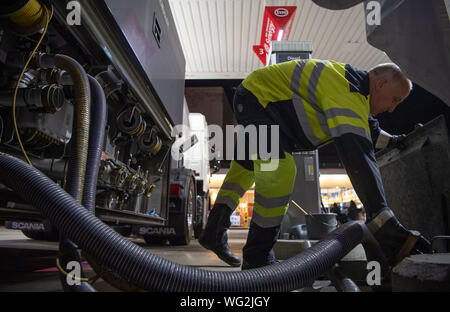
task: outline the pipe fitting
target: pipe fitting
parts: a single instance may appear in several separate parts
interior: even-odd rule
[[[139,112],[135,106],[120,113],[117,117],[117,125],[120,130],[125,133],[131,136],[140,136],[145,131],[146,127],[146,123]]]
[[[156,186],[157,185],[148,183],[146,187],[145,194],[146,197],[149,198],[151,197],[152,193]]]
[[[65,71],[58,68],[52,68],[50,69],[42,69],[38,71],[38,77],[40,81],[46,83],[50,84],[69,85],[73,85],[73,81],[68,72]]]
[[[26,107],[31,110],[35,110],[36,112],[53,114],[61,110],[61,109],[65,103],[65,95],[62,86],[53,84],[37,88],[22,88],[18,90],[17,94],[16,107]],[[5,106],[12,106],[11,99],[13,97],[14,91],[2,91],[0,94],[0,105]]]
[[[129,174],[126,179],[126,186],[128,191],[133,191],[137,188],[139,181],[139,176],[136,172],[135,174]]]
[[[126,183],[128,176],[128,171],[126,167],[122,166],[118,167],[113,169],[112,170],[109,175],[110,177],[110,183],[114,185],[114,186],[121,187]]]
[[[138,196],[140,196],[144,194],[147,188],[148,181],[146,179],[140,178],[136,188],[136,192]]]
[[[140,150],[154,155],[158,153],[161,150],[162,146],[162,142],[160,138],[153,129],[150,131],[148,131],[143,134],[138,140],[138,146]]]
[[[112,94],[117,91],[120,90],[123,84],[123,81],[117,78],[113,72],[109,70],[98,73],[95,77],[100,84],[104,91],[106,98],[107,98]]]
[[[45,69],[51,69],[58,65],[56,65],[56,59],[57,55],[47,53],[39,52],[35,52],[33,56],[31,61],[30,64],[31,67]]]

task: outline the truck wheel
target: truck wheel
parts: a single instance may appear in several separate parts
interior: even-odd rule
[[[177,232],[183,233],[179,236],[171,237],[168,238],[171,245],[188,245],[191,239],[194,235],[194,223],[196,212],[197,214],[196,207],[197,206],[196,199],[195,184],[193,179],[189,177],[187,187],[185,188],[186,192],[181,215],[180,213],[179,218],[177,221]]]
[[[204,206],[204,200],[202,196],[197,196],[196,207],[196,221],[194,227],[194,236],[197,240],[201,235],[203,230],[204,217],[202,213],[206,207],[202,207]]]

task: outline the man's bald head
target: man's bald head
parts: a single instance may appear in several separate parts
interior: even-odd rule
[[[375,116],[386,111],[392,112],[396,107],[399,104],[408,96],[413,86],[411,81],[405,76],[397,65],[393,63],[385,63],[376,66],[369,71],[370,91],[370,102],[371,114]]]
[[[386,77],[392,81],[393,82],[404,82],[408,84],[409,90],[410,91],[412,90],[413,86],[411,80],[407,78],[401,70],[399,66],[393,63],[384,63],[376,66],[369,70],[369,74],[372,74],[374,78]]]

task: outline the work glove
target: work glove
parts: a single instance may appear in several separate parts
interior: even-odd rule
[[[406,136],[405,134],[397,135],[392,135],[388,133],[383,130],[382,129],[380,133],[378,136],[377,140],[375,144],[375,149],[379,150],[387,148],[396,147],[401,148],[401,149],[405,147],[404,145],[401,145],[401,143],[404,139]]]
[[[401,149],[404,149],[406,146],[403,141],[406,137],[405,133],[400,135],[392,135],[387,146],[389,148],[393,147],[397,147]]]
[[[411,254],[424,254],[433,252],[431,244],[426,238],[416,231],[408,230],[400,223],[391,210],[385,210],[380,213],[373,219],[366,224],[369,229],[379,244],[390,265],[394,266],[400,262],[405,257]]]
[[[387,146],[385,147],[395,147],[401,149],[401,150],[406,148],[406,145],[404,141],[407,135],[406,134],[402,134],[400,135],[391,135],[391,137]],[[423,124],[419,123],[418,123],[413,127],[416,129],[423,127]]]

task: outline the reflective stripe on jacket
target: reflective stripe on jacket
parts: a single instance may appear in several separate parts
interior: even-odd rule
[[[292,150],[312,150],[333,141],[339,156],[346,169],[353,186],[364,206],[368,217],[387,207],[381,176],[376,161],[373,145],[376,141],[380,131],[378,123],[370,114],[369,76],[367,72],[359,70],[350,65],[331,60],[327,61],[312,59],[286,62],[261,68],[253,72],[242,82],[243,86],[253,94],[271,117],[279,124],[281,132],[292,141]]]
[[[367,72],[357,70],[350,65],[333,61],[313,60],[297,60],[264,67],[253,72],[243,81],[242,85],[257,97],[260,104],[270,113],[278,112],[285,123],[296,117],[298,124],[308,140],[315,147],[321,146],[346,133],[353,133],[371,141],[370,131],[368,119],[370,114]],[[292,116],[292,111],[286,109],[285,105],[292,105],[296,116]],[[283,129],[283,121],[279,125]],[[296,128],[289,132],[296,132]]]

